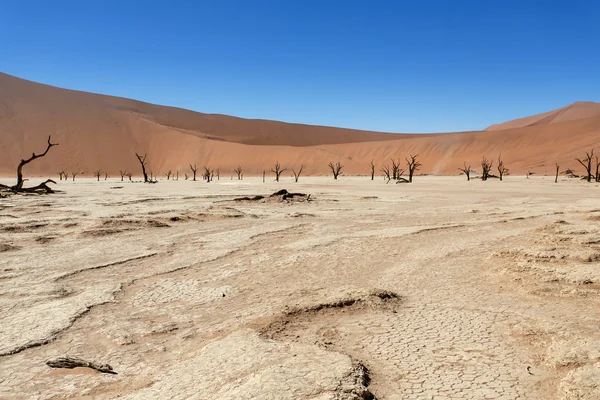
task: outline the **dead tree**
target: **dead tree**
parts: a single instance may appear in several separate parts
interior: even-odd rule
[[[141,156],[137,153],[135,153],[136,156],[141,165],[144,179],[144,183],[147,183],[148,181],[148,176],[146,170],[146,163],[147,153],[145,153],[143,157]]]
[[[303,166],[302,164],[300,168],[297,173],[294,168],[292,170],[294,177],[296,183],[297,183],[300,176],[303,170]]]
[[[263,174],[262,178],[264,184],[265,183],[266,171],[267,170],[263,170]]]
[[[343,166],[339,161],[334,164],[331,162],[330,161],[328,165],[332,172],[335,181],[338,177],[341,173]]]
[[[526,177],[528,180],[530,176],[536,173],[529,171],[526,173]]]
[[[391,159],[392,165],[391,176],[392,180],[396,180],[398,177],[398,173],[400,168],[399,166],[400,162],[395,160]]]
[[[586,170],[586,174],[587,174],[585,178],[588,182],[591,182],[592,178],[592,169],[593,149],[591,152],[587,153],[586,152],[586,156],[583,160],[576,157],[576,161],[578,161]]]
[[[277,161],[273,169],[271,169],[271,172],[275,173],[275,181],[278,182],[281,174],[282,173],[287,169],[281,168],[281,167],[280,163]]]
[[[132,173],[127,173],[126,176],[128,177],[129,181],[132,181]]]
[[[127,170],[120,170],[119,173],[120,173],[121,181],[123,181],[125,176],[127,176]]]
[[[193,181],[196,181],[196,176],[198,168],[196,164],[192,165],[193,164],[189,164],[190,168],[193,174]]]
[[[65,171],[63,170],[58,173],[59,175],[59,180],[63,181],[63,176],[65,181],[67,180],[67,175]]]
[[[13,186],[9,186],[0,184],[0,189],[10,190],[15,193],[23,192],[36,193],[53,193],[53,190],[46,185],[49,183],[57,183],[50,179],[39,185],[34,187],[28,188],[23,187],[25,180],[23,176],[22,170],[25,165],[33,161],[38,158],[44,157],[48,152],[51,147],[58,145],[58,143],[51,143],[51,136],[49,136],[47,142],[47,148],[43,153],[39,154],[32,153],[32,155],[30,158],[21,160],[17,167],[17,183]]]
[[[213,175],[214,171],[209,168],[211,167],[207,167],[205,166],[204,168],[203,179],[207,181],[207,183],[210,183],[213,177]]]
[[[501,160],[501,156],[500,154],[498,158],[498,162],[497,169],[499,174],[498,176],[501,182],[503,180],[503,176],[509,174],[509,170],[505,167],[504,161]]]
[[[555,181],[553,182],[558,183],[558,179],[560,166],[557,162],[555,165],[556,168]]]
[[[220,180],[220,171],[218,168],[216,171],[217,180]]]
[[[105,172],[104,175],[104,180],[107,180],[108,176],[108,173]]]
[[[470,181],[470,179],[471,165],[467,166],[465,161],[464,163],[464,167],[462,168],[457,168],[461,171],[466,175],[468,181]]]
[[[98,171],[95,171],[93,176],[97,177],[97,181],[99,181],[101,174],[102,176],[102,171],[100,170],[96,170]]]
[[[185,179],[186,180],[190,179],[189,178],[188,174],[186,173],[184,173]]]
[[[178,181],[179,177],[179,171],[176,171],[176,173],[174,179],[176,181]]]
[[[481,179],[482,181],[486,181],[490,175],[490,171],[493,165],[493,162],[488,160],[485,156],[484,156],[481,163],[482,169],[482,174]]]
[[[596,156],[595,163],[596,168],[595,169],[595,180],[596,182],[600,182],[600,164],[598,156]]]
[[[74,182],[76,177],[79,173],[80,172],[73,172],[71,173],[72,179],[73,183]]]
[[[569,169],[566,170],[561,173],[563,174],[570,178],[579,178],[579,175],[575,174],[573,170]]]
[[[168,180],[170,180],[170,178],[173,174],[171,170],[169,170],[166,174],[167,181]]]
[[[234,169],[234,171],[237,175],[238,180],[242,180],[243,178],[243,170],[241,166],[238,166],[238,167]]]
[[[388,166],[387,164],[383,166],[381,170],[384,174],[384,178],[387,179],[387,180],[386,184],[390,182],[391,178],[390,169],[389,164]]]
[[[58,368],[71,369],[79,367],[84,367],[96,370],[103,373],[116,374],[116,373],[110,365],[87,361],[80,358],[67,356],[47,361],[46,363],[49,367],[54,368]]]
[[[418,154],[414,155],[410,155],[410,161],[407,157],[405,160],[406,160],[409,172],[409,178],[407,182],[412,183],[414,173],[419,170],[419,168],[422,164],[418,161],[417,160]]]
[[[371,170],[371,178],[372,182],[374,180],[375,170],[375,166],[373,161],[372,159],[369,165]]]

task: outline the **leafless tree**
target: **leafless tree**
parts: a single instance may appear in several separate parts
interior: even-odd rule
[[[242,180],[243,178],[243,171],[242,167],[238,165],[239,166],[235,168],[234,171],[237,175],[238,180]]]
[[[61,171],[59,171],[59,181],[60,179],[62,182],[64,176],[64,180],[67,180],[67,175],[65,171],[63,170]]]
[[[482,169],[482,174],[481,179],[482,181],[486,181],[490,175],[490,171],[493,165],[493,162],[488,160],[485,156],[484,156],[481,163]]]
[[[569,169],[566,170],[561,173],[563,174],[570,178],[579,178],[579,175],[575,174],[573,170]]]
[[[466,175],[468,181],[470,181],[470,179],[471,165],[467,166],[465,161],[464,163],[464,167],[462,168],[457,168],[461,171]]]
[[[197,165],[195,163],[194,165],[190,164],[190,168],[193,174],[193,181],[196,181],[196,177],[198,169]]]
[[[53,190],[46,184],[51,183],[57,183],[50,179],[49,179],[37,186],[28,188],[24,188],[23,186],[26,179],[23,178],[22,170],[25,165],[33,161],[38,158],[44,157],[48,152],[51,147],[58,145],[57,143],[51,143],[51,136],[49,136],[47,142],[47,148],[43,153],[39,154],[32,153],[32,155],[30,158],[21,160],[17,167],[17,183],[13,186],[9,186],[0,184],[0,189],[8,190],[17,193],[23,192],[38,193],[53,193]]]
[[[595,180],[596,182],[600,182],[600,162],[598,156],[596,156],[595,159]]]
[[[121,181],[123,181],[125,176],[127,176],[127,170],[120,170],[119,172],[121,177]]]
[[[297,173],[294,168],[292,170],[294,176],[295,182],[298,182],[298,180],[303,170],[303,163]]]
[[[266,174],[266,170],[263,170],[263,174],[262,179],[264,184],[265,182]]]
[[[146,165],[147,153],[145,153],[143,157],[141,156],[137,153],[135,153],[137,158],[141,165],[144,179],[144,183],[148,182],[148,178],[146,170]]]
[[[72,179],[73,183],[74,182],[77,175],[79,175],[79,172],[73,172],[71,173]]]
[[[586,170],[586,177],[585,179],[589,182],[591,182],[592,178],[592,161],[594,152],[592,151],[588,153],[586,153],[586,157],[583,159],[576,158],[576,162],[577,160]]]
[[[371,160],[369,165],[371,170],[371,179],[373,182],[374,178],[375,172],[375,167],[374,162],[375,161]]]
[[[503,180],[503,176],[509,174],[509,170],[506,168],[503,160],[501,160],[501,156],[500,154],[498,158],[498,162],[497,169],[499,174],[498,176],[501,182]]]
[[[281,168],[281,166],[279,162],[277,161],[273,169],[271,169],[271,172],[275,173],[275,178],[276,182],[279,182],[279,180],[281,173],[283,173],[286,169]]]
[[[129,181],[132,181],[132,173],[129,172],[125,175],[127,176]]]
[[[407,157],[405,160],[406,160],[409,172],[409,180],[408,178],[409,183],[412,183],[414,173],[419,170],[419,168],[422,164],[417,160],[418,154],[414,155],[410,155],[410,161]]]
[[[101,170],[97,170],[95,171],[93,176],[97,177],[97,181],[99,181],[101,174],[102,176],[102,172]]]
[[[105,172],[104,175],[104,180],[107,180],[108,176],[108,173]]]
[[[216,172],[217,180],[220,180],[220,169],[217,168]]]
[[[343,168],[343,166],[339,161],[334,164],[331,162],[330,161],[328,165],[332,172],[335,181],[338,177],[340,175]]]
[[[555,183],[558,183],[558,179],[560,166],[557,162],[555,165],[556,169],[555,178]]]
[[[189,178],[188,174],[186,173],[184,173],[185,179],[186,180],[190,179]]]
[[[179,171],[176,171],[174,179],[176,181],[178,181],[179,177]]]
[[[170,177],[173,175],[172,170],[168,170],[168,173],[167,171],[166,176],[167,180],[170,180]]]
[[[213,178],[214,171],[209,168],[211,167],[204,166],[204,168],[203,179],[207,181],[207,183],[210,183]]]
[[[386,165],[383,166],[381,170],[384,174],[384,178],[388,180],[387,181],[386,184],[390,182],[391,178],[390,166],[386,164]]]
[[[534,172],[530,171],[529,171],[526,173],[526,177],[528,180],[531,175],[535,174]]]

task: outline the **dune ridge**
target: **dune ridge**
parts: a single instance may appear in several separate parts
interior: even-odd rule
[[[87,176],[100,169],[113,176],[124,168],[139,175],[139,167],[134,152],[148,153],[149,169],[159,177],[169,171],[189,172],[188,164],[209,165],[220,170],[222,177],[229,177],[236,166],[241,165],[246,176],[262,174],[263,170],[269,171],[276,160],[289,169],[304,164],[307,176],[328,174],[328,161],[340,161],[344,166],[344,174],[369,174],[369,161],[374,160],[377,170],[392,158],[403,160],[409,154],[418,153],[423,166],[420,172],[431,174],[457,174],[464,161],[476,168],[483,155],[493,159],[501,154],[512,174],[531,172],[552,174],[556,161],[566,168],[578,168],[573,158],[594,147],[600,137],[600,104],[587,102],[578,103],[547,113],[491,126],[483,131],[423,134],[397,134],[298,124],[264,120],[253,120],[214,114],[206,114],[127,99],[58,88],[25,80],[0,73],[0,175],[13,176],[18,160],[43,149],[48,135],[60,144],[45,157],[26,167],[28,176],[55,176],[61,170],[83,173]]]

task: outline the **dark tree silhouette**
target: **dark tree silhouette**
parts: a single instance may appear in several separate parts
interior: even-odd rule
[[[390,182],[391,178],[390,166],[386,164],[386,165],[383,166],[381,170],[384,174],[384,178],[388,180],[387,181],[386,184]]]
[[[299,170],[298,171],[297,173],[295,169],[292,169],[293,174],[294,176],[295,182],[298,182],[298,180],[303,170],[303,165],[301,165]]]
[[[343,166],[339,161],[334,164],[331,162],[330,161],[328,165],[332,172],[335,181],[338,177],[340,175],[343,168]]]
[[[555,181],[553,182],[558,183],[558,179],[560,166],[557,162],[555,165],[556,168]]]
[[[279,180],[281,173],[283,173],[286,169],[281,168],[281,166],[279,162],[277,161],[273,169],[271,169],[271,173],[272,171],[275,175],[275,178],[276,182],[279,182]]]
[[[400,165],[400,161],[398,160],[391,159],[392,164],[392,168],[391,172],[392,174],[391,178],[394,180],[397,180],[399,176]]]
[[[127,176],[127,170],[120,170],[119,172],[121,177],[121,181],[123,181],[125,176]]]
[[[243,178],[243,170],[241,166],[238,166],[238,167],[234,169],[234,171],[237,175],[238,180],[242,180]]]
[[[488,160],[485,156],[484,156],[481,163],[482,169],[482,174],[481,179],[482,181],[486,181],[489,177],[490,175],[490,171],[493,165],[493,162]]]
[[[589,182],[591,182],[592,178],[592,161],[594,152],[592,151],[588,153],[586,153],[586,157],[583,159],[576,158],[576,162],[577,161],[584,167],[586,171],[586,175],[585,179]]]
[[[509,174],[509,170],[506,168],[503,160],[501,160],[501,156],[500,154],[498,158],[498,162],[497,169],[499,174],[498,176],[501,182],[503,180],[503,176]]]
[[[93,176],[97,177],[97,181],[99,181],[101,174],[102,176],[102,172],[101,170],[97,170],[95,171]]]
[[[419,167],[423,165],[417,160],[418,154],[414,155],[410,155],[410,161],[407,157],[405,160],[406,160],[409,172],[409,177],[408,182],[412,184],[414,173],[419,170]]]
[[[220,180],[220,169],[217,169],[216,172],[217,180]]]
[[[125,175],[127,176],[129,181],[132,181],[132,173],[129,172]]]
[[[457,168],[461,171],[466,175],[468,181],[470,181],[470,179],[471,165],[467,166],[465,161],[464,163],[464,167],[462,168]]]
[[[204,168],[203,179],[207,181],[207,183],[210,183],[213,178],[213,175],[214,171],[209,167],[205,166]]]
[[[265,183],[266,174],[266,170],[263,170],[263,174],[262,179],[263,177],[263,183]]]
[[[145,153],[143,157],[141,156],[136,152],[135,154],[137,158],[141,165],[144,179],[144,183],[148,182],[148,176],[146,172],[146,165],[147,153]]]
[[[595,180],[596,182],[600,182],[600,162],[598,156],[596,156],[595,159]]]
[[[77,175],[79,175],[79,172],[73,172],[71,173],[72,179],[73,183],[74,182]]]
[[[189,178],[188,174],[186,173],[184,173],[185,179],[186,180],[190,179]]]
[[[371,160],[369,165],[371,170],[371,179],[373,182],[374,178],[375,172],[375,167],[374,162],[375,161]]]
[[[67,180],[67,173],[63,170],[58,173],[59,175],[59,180],[63,181],[63,176],[65,181]]]
[[[196,164],[192,165],[190,163],[190,168],[193,174],[193,181],[196,181],[196,177],[198,169],[197,165]]]
[[[170,177],[173,175],[172,170],[168,170],[168,173],[167,171],[166,176],[167,180],[170,180]]]

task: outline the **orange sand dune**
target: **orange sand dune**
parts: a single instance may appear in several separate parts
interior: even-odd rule
[[[87,176],[100,169],[114,176],[123,168],[138,174],[139,168],[134,152],[148,153],[149,167],[155,174],[162,175],[168,170],[187,172],[191,163],[219,168],[223,177],[228,177],[235,166],[242,165],[247,176],[260,174],[278,160],[288,169],[304,164],[306,173],[315,175],[328,173],[327,162],[342,162],[346,174],[369,174],[369,161],[374,160],[378,169],[391,158],[403,159],[410,153],[419,153],[423,164],[420,173],[456,174],[464,160],[476,169],[483,154],[494,159],[501,153],[512,173],[532,172],[553,174],[554,162],[560,162],[565,168],[577,166],[573,158],[594,147],[600,140],[600,103],[578,103],[553,112],[489,127],[500,131],[490,131],[413,135],[383,133],[259,120],[251,120],[221,115],[205,114],[131,100],[62,89],[27,81],[0,73],[0,175],[12,175],[19,160],[30,155],[32,151],[43,151],[48,134],[59,144],[45,157],[26,167],[26,175],[55,176],[59,170],[83,172]]]

